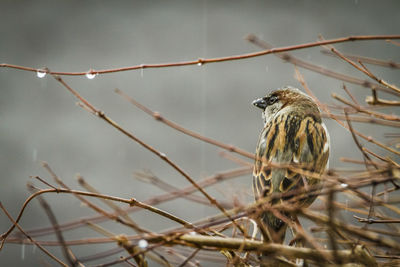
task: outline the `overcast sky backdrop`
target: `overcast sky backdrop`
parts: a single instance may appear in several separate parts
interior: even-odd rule
[[[0,62],[39,68],[47,67],[55,71],[87,71],[91,69],[104,69],[150,63],[170,62],[235,55],[260,50],[244,39],[248,34],[253,33],[276,46],[284,46],[316,41],[319,34],[328,39],[352,35],[399,34],[400,16],[400,1],[290,1],[279,1],[0,1]],[[249,59],[213,64],[133,71],[100,75],[91,80],[84,77],[65,77],[66,81],[97,107],[141,139],[163,152],[197,180],[217,172],[237,167],[235,163],[218,156],[219,149],[179,133],[152,119],[113,92],[117,87],[144,104],[185,127],[221,141],[253,152],[262,126],[261,113],[250,104],[254,99],[263,96],[270,90],[289,85],[301,87],[294,77],[294,67],[271,55]],[[0,200],[15,217],[28,194],[26,185],[32,175],[38,175],[51,182],[51,179],[41,166],[41,161],[47,161],[56,173],[71,187],[78,188],[75,174],[80,173],[91,184],[102,192],[111,195],[142,200],[160,194],[161,190],[133,179],[133,172],[147,169],[169,183],[181,187],[188,185],[187,181],[158,158],[111,127],[76,105],[76,99],[51,77],[37,78],[35,73],[3,68],[0,71],[0,163],[1,173]],[[371,41],[337,44],[337,48],[344,52],[390,60],[400,61],[399,47],[384,41]],[[361,158],[350,135],[334,122],[326,121],[332,140],[331,168],[348,167],[338,159],[343,156]],[[20,245],[6,244],[0,254],[0,262],[6,266],[37,266],[41,258],[52,261],[29,245],[23,250]],[[67,221],[94,214],[71,196],[47,196],[60,222]],[[311,88],[322,102],[334,103],[330,95],[334,92],[343,95],[342,82],[304,70],[300,70]],[[251,201],[251,176],[247,175],[209,190],[216,198],[231,201],[235,196],[244,201]],[[366,78],[342,61],[322,55],[319,47],[292,52],[297,56],[338,72]],[[217,213],[216,209],[181,200],[163,204],[159,207],[188,220],[193,221]],[[45,214],[35,200],[28,207],[20,224],[27,229],[51,225]],[[166,229],[175,225],[145,212],[139,212],[132,217],[152,230]],[[370,66],[372,70],[388,81],[399,84],[399,71]],[[383,132],[394,132],[393,128],[373,129],[367,125],[356,125],[357,129],[383,140]],[[89,228],[67,233],[67,239],[97,236]],[[370,92],[364,88],[347,83],[348,88],[362,101]],[[72,249],[82,256],[97,252],[107,247],[93,246],[87,251]],[[0,232],[4,232],[11,223],[0,212]],[[132,234],[128,229],[106,225],[116,233]],[[50,248],[59,256],[60,248]]]

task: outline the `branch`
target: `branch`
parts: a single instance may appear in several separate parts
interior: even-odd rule
[[[277,254],[289,258],[294,259],[298,258],[317,261],[325,261],[333,259],[333,250],[324,250],[324,255],[329,255],[330,259],[323,258],[317,250],[308,248],[300,248],[271,243],[265,243],[261,241],[257,241],[238,238],[231,238],[209,237],[197,235],[182,235],[179,239],[186,242],[190,245],[197,247],[208,247],[243,250],[244,251],[251,251],[264,252],[270,254]],[[367,266],[377,266],[375,261],[365,250],[362,246],[358,246],[352,250],[339,250],[335,253],[341,258],[344,263],[357,262],[367,264]]]
[[[5,208],[1,202],[0,203],[0,207],[9,219],[13,224],[13,227],[17,227],[27,238],[41,250],[47,255],[61,265],[61,266],[68,267],[68,265],[63,262],[55,256],[45,248],[34,240],[33,238],[26,233],[18,223],[16,220],[14,220]],[[3,234],[0,238],[0,241],[2,238],[2,242],[0,248],[0,252],[3,247],[4,242],[6,237]]]
[[[372,83],[366,80],[358,79],[358,78],[339,73],[317,65],[307,61],[295,57],[289,53],[276,53],[275,55],[283,60],[292,64],[298,67],[304,68],[323,75],[336,79],[358,85],[368,88],[375,88],[389,93],[396,94],[391,90],[390,90],[385,87],[378,84]],[[254,35],[249,35],[247,38],[248,41],[262,48],[267,49],[271,49],[272,45],[260,39]]]
[[[157,156],[164,161],[184,177],[199,191],[209,200],[212,205],[216,207],[229,218],[231,219],[235,226],[239,228],[242,233],[244,233],[243,229],[237,225],[229,216],[226,212],[223,206],[214,198],[206,192],[203,188],[198,185],[192,177],[174,162],[167,157],[166,154],[159,151],[146,143],[134,135],[123,128],[109,117],[105,115],[102,111],[98,110],[85,99],[76,91],[69,86],[60,76],[54,75],[52,76],[65,87],[69,91],[82,102],[85,107],[93,114],[98,117],[102,119],[122,133]]]
[[[211,58],[207,59],[200,58],[196,60],[178,62],[149,64],[143,64],[127,67],[123,67],[114,69],[96,70],[91,69],[89,72],[70,72],[50,71],[47,69],[40,69],[4,63],[0,65],[0,67],[11,68],[26,71],[38,72],[38,71],[49,74],[55,75],[83,76],[88,74],[95,75],[101,74],[135,70],[141,70],[151,68],[161,68],[182,66],[195,65],[203,65],[207,63],[215,63],[229,61],[239,60],[261,56],[288,51],[296,50],[331,44],[353,41],[380,40],[400,39],[400,35],[366,35],[362,36],[351,36],[327,40],[313,42],[290,46],[268,49],[263,51],[244,54],[224,57]]]
[[[211,144],[232,152],[239,154],[248,158],[254,159],[254,154],[246,151],[242,149],[236,147],[232,145],[225,144],[221,142],[208,137],[203,136],[193,131],[187,129],[169,120],[164,117],[158,112],[153,111],[126,94],[122,91],[118,89],[115,89],[115,92],[146,113],[151,116],[156,120],[165,124],[170,127],[195,138]]]

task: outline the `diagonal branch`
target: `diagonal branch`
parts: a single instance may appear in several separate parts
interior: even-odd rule
[[[122,133],[157,156],[164,161],[184,177],[199,191],[209,200],[212,205],[216,207],[229,218],[233,222],[235,226],[239,228],[242,233],[244,233],[243,229],[237,225],[234,221],[226,212],[222,205],[214,198],[207,193],[203,188],[198,185],[192,177],[174,162],[167,157],[166,154],[161,152],[154,148],[123,128],[113,120],[109,117],[105,115],[105,113],[97,109],[92,105],[85,99],[76,91],[67,84],[60,76],[54,75],[53,77],[65,87],[69,91],[82,102],[85,107],[88,108],[91,113],[98,117],[102,119]]]

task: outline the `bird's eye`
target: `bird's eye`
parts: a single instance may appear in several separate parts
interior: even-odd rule
[[[267,105],[271,105],[277,102],[278,101],[278,97],[274,95],[267,97],[265,100],[267,104]]]

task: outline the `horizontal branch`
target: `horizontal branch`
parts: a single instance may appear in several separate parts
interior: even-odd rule
[[[172,67],[194,65],[203,65],[207,63],[214,63],[238,60],[256,57],[271,54],[320,46],[324,45],[354,41],[381,40],[400,39],[400,35],[366,35],[364,36],[350,36],[327,40],[313,42],[290,46],[275,48],[262,51],[230,56],[205,59],[201,58],[196,60],[166,63],[147,64],[143,64],[132,66],[112,69],[96,70],[93,69],[89,71],[81,72],[69,72],[51,71],[45,68],[41,69],[16,65],[4,63],[0,65],[0,67],[19,69],[19,70],[36,72],[38,71],[49,74],[56,75],[83,76],[89,74],[93,75],[128,71],[142,69]]]
[[[212,237],[197,235],[191,235],[185,234],[180,237],[179,240],[184,241],[197,247],[212,247],[222,249],[229,249],[245,251],[255,251],[273,254],[278,254],[285,257],[294,259],[299,258],[310,260],[327,262],[325,261],[333,259],[333,250],[323,250],[324,254],[329,255],[330,259],[322,258],[320,253],[317,250],[308,248],[294,247],[273,243],[265,243],[260,241],[241,239],[243,238],[230,238]],[[377,266],[375,261],[366,251],[362,246],[358,246],[351,250],[340,250],[336,251],[337,255],[342,259],[344,263],[357,262],[366,264],[368,266]]]

